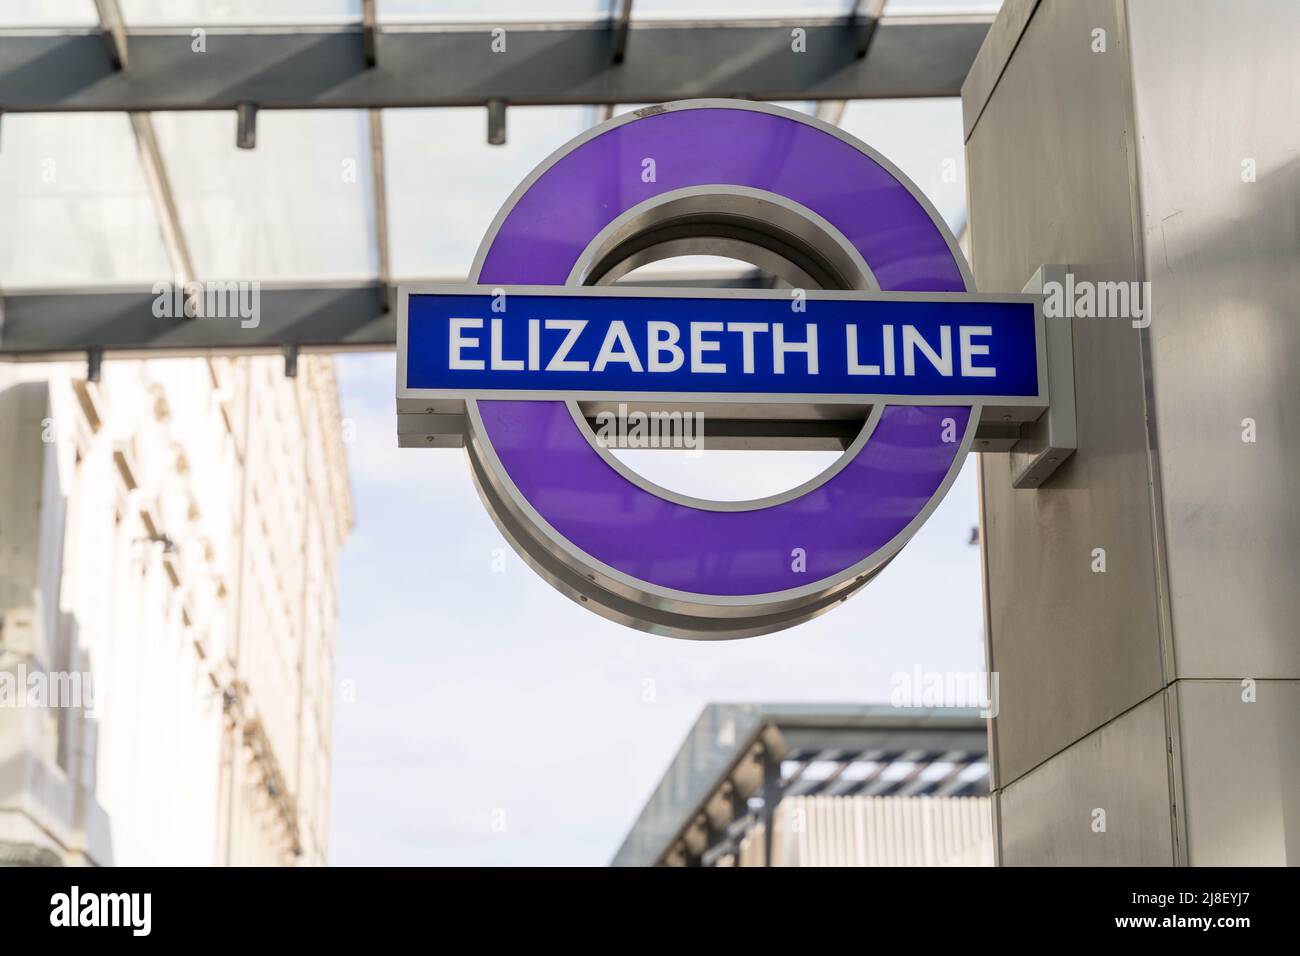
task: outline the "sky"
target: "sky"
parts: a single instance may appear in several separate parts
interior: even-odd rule
[[[976,671],[983,667],[979,550],[967,543],[977,518],[974,458],[929,521],[886,571],[847,603],[808,623],[772,635],[736,641],[698,642],[657,637],[607,621],[553,590],[513,553],[480,503],[462,450],[396,448],[393,355],[385,353],[338,357],[344,415],[356,429],[349,448],[356,526],[341,555],[336,680],[351,691],[336,697],[333,754],[331,862],[335,864],[606,865],[702,708],[712,701],[879,702],[889,699],[891,675],[913,671]],[[674,468],[675,452],[641,452],[662,457],[652,477],[689,492],[725,485],[748,498],[800,483],[827,455],[709,451]]]
[[[808,623],[772,635],[729,642],[693,642],[654,636],[607,621],[556,592],[515,555],[478,499],[463,451],[396,448],[394,356],[387,352],[337,356],[357,527],[341,552],[330,855],[333,864],[607,865],[702,708],[711,701],[884,702],[894,675],[915,670],[977,672],[983,667],[979,550],[968,543],[978,515],[973,457],[932,517],[888,569],[847,603]],[[394,274],[411,278],[463,278],[484,229],[526,171],[593,120],[590,110],[510,110],[508,146],[484,148],[482,111],[401,111],[384,116]],[[959,102],[949,99],[849,103],[841,124],[897,162],[957,230],[966,216]],[[692,461],[675,452],[644,451],[624,460],[661,485],[706,497],[759,497],[798,485],[834,460],[832,453],[708,452]]]

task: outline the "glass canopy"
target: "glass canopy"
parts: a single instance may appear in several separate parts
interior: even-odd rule
[[[488,111],[482,105],[421,108],[322,108],[257,110],[254,148],[238,148],[236,111],[197,104],[183,109],[138,112],[6,112],[0,120],[0,205],[8,222],[0,234],[0,289],[11,291],[141,285],[176,274],[303,284],[463,280],[484,230],[515,185],[548,153],[593,124],[638,105],[504,105],[503,144],[489,144]],[[466,29],[466,23],[618,24],[625,6],[620,0],[324,0],[119,0],[97,6],[116,18],[128,52],[136,30],[354,30],[367,23],[379,30]],[[882,151],[914,179],[957,233],[965,226],[965,182],[960,100],[951,95],[940,98],[809,99],[786,103],[838,125]],[[800,20],[840,23],[875,14],[872,0],[633,0],[630,24],[772,21],[786,29]],[[102,22],[94,0],[0,0],[0,46],[25,33],[102,32],[110,43],[114,22]],[[942,16],[995,13],[999,0],[888,0],[883,17]]]

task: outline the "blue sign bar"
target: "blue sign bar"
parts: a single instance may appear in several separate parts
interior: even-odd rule
[[[818,293],[796,298],[792,293],[704,295],[657,290],[604,288],[539,291],[532,287],[526,293],[513,289],[410,293],[405,320],[406,388],[481,398],[629,396],[635,394],[734,395],[737,400],[885,396],[943,399],[1041,399],[1039,363],[1042,330],[1033,299],[1026,296]]]

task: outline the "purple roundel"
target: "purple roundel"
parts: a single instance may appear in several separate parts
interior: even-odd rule
[[[477,401],[486,435],[514,487],[559,536],[597,561],[639,582],[694,595],[736,597],[776,594],[835,578],[895,541],[923,514],[956,466],[972,416],[970,406],[888,406],[852,461],[816,488],[783,503],[752,510],[719,511],[699,508],[659,496],[618,473],[592,446],[562,401]],[[944,227],[903,181],[858,145],[803,120],[765,110],[705,105],[672,109],[612,127],[559,156],[514,202],[490,238],[476,282],[489,285],[564,285],[583,252],[604,227],[627,210],[659,194],[699,185],[741,186],[770,192],[799,203],[828,220],[861,254],[883,291],[964,291],[968,287]],[[649,183],[641,176],[644,158],[653,158],[655,175]],[[804,564],[792,560],[793,548],[803,549]]]

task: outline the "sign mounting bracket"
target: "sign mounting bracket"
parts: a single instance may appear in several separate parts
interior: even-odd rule
[[[1013,488],[1040,488],[1077,449],[1077,429],[1073,356],[1073,319],[1065,316],[1045,316],[1045,341],[1047,353],[1047,372],[1052,401],[1039,419],[1021,426],[1019,440],[1008,450]],[[1042,296],[1046,285],[1055,281],[1063,285],[1070,266],[1061,264],[1041,265],[1025,286],[1023,292]]]

